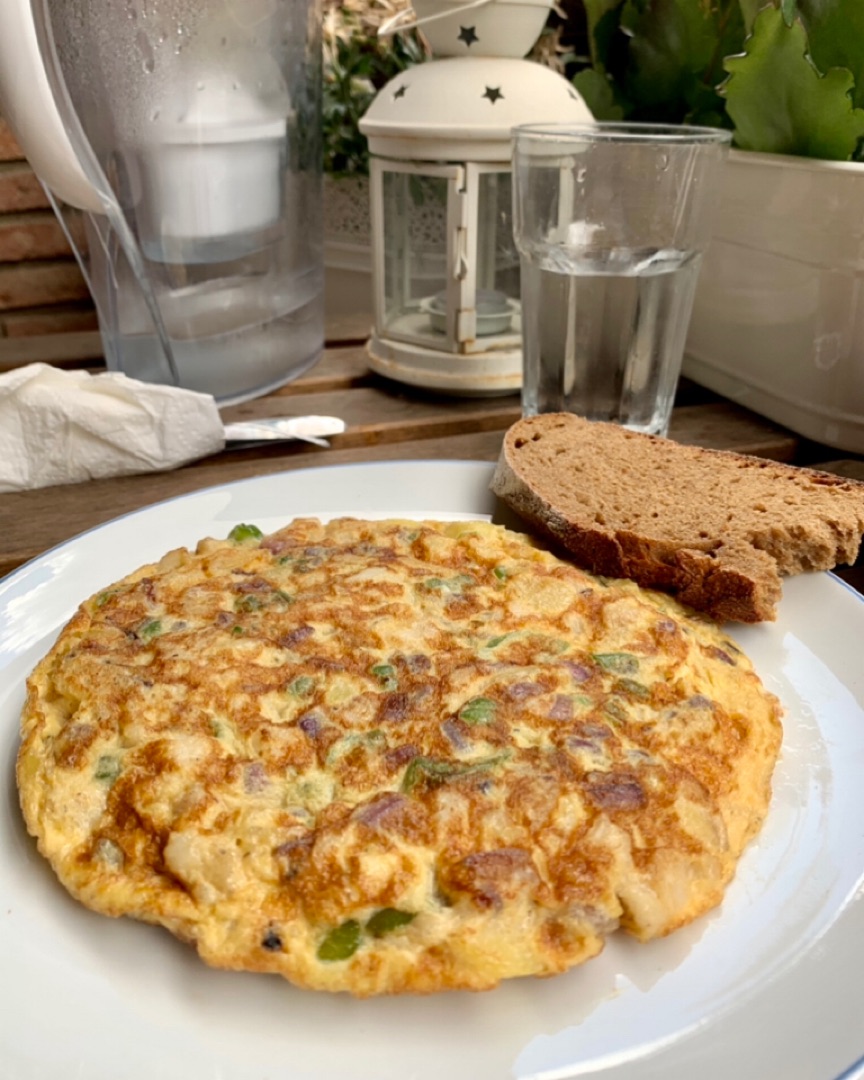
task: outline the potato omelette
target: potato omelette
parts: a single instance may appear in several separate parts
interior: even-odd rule
[[[267,537],[251,524],[167,555],[85,600],[29,679],[17,773],[25,822],[65,887],[86,906],[110,916],[127,915],[166,927],[214,966],[280,974],[298,986],[358,995],[491,988],[507,977],[557,974],[594,956],[619,926],[643,941],[673,931],[719,903],[743,849],[765,819],[781,737],[780,708],[740,649],[716,625],[633,583],[594,578],[514,532],[488,523],[342,520],[299,519]]]

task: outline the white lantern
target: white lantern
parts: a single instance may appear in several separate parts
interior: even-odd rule
[[[369,141],[374,310],[374,331],[367,347],[371,369],[401,382],[445,392],[478,395],[509,393],[520,388],[522,371],[519,259],[512,236],[511,131],[516,125],[534,122],[591,120],[591,113],[571,84],[559,74],[524,58],[545,22],[551,0],[415,0],[414,8],[437,52],[444,55],[401,73],[379,92],[359,126]]]

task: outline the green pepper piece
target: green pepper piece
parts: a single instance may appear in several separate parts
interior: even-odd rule
[[[629,718],[621,704],[614,700],[608,700],[604,706],[604,712],[614,721],[618,723],[627,723]]]
[[[370,668],[370,673],[376,677],[381,682],[382,686],[385,691],[392,691],[396,689],[398,685],[398,680],[396,676],[396,669],[391,665],[386,663],[374,665]]]
[[[256,526],[252,524],[241,523],[234,527],[229,534],[228,539],[239,543],[251,539],[260,540],[263,536],[262,531]]]
[[[605,670],[619,674],[630,675],[636,674],[639,669],[639,660],[634,654],[621,652],[612,653],[594,654],[593,658],[596,663]]]
[[[295,696],[301,697],[310,694],[314,687],[315,683],[314,677],[306,676],[299,676],[289,685],[289,692]]]
[[[401,910],[393,908],[383,908],[374,913],[366,923],[366,930],[375,937],[379,938],[411,923],[416,918],[416,913]]]
[[[458,716],[465,723],[471,725],[489,723],[494,719],[498,703],[491,699],[483,697],[478,697],[467,702],[460,710]]]
[[[498,580],[503,581],[507,580],[510,575],[510,572],[508,568],[503,566],[496,566],[493,570],[493,574]]]
[[[445,579],[434,577],[427,579],[423,582],[424,587],[430,590],[438,590],[452,594],[461,594],[463,586],[472,586],[476,584],[475,579],[469,575],[461,574],[449,579]]]
[[[635,680],[627,678],[623,678],[616,681],[613,687],[613,691],[626,694],[641,700],[648,700],[651,696],[651,691],[647,686]]]
[[[109,786],[115,782],[121,771],[121,764],[117,757],[110,755],[101,755],[97,762],[94,777],[97,780],[107,782]]]
[[[160,619],[154,619],[146,622],[139,627],[137,633],[138,639],[145,643],[150,641],[162,632],[162,624]]]
[[[236,612],[252,612],[260,610],[263,605],[260,598],[252,594],[246,594],[236,598],[234,604],[234,608]]]
[[[404,793],[409,793],[424,779],[436,784],[445,782],[450,779],[465,777],[490,768],[508,759],[510,754],[506,752],[489,758],[467,763],[442,761],[422,756],[415,757],[408,766],[403,777],[401,789]]]
[[[409,764],[403,777],[402,788],[403,792],[410,792],[424,777],[440,782],[458,773],[460,767],[454,763],[438,761],[424,756],[416,756]]]
[[[317,951],[317,959],[327,962],[347,960],[356,952],[360,944],[361,936],[361,927],[358,921],[352,919],[344,922],[330,931],[321,943]]]

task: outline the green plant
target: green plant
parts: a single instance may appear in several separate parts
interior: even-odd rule
[[[864,3],[860,0],[577,0],[566,7],[562,25],[571,47],[564,68],[598,119],[700,123],[731,128],[738,148],[843,160],[864,158]]]
[[[864,160],[864,0],[561,0],[530,57],[570,77],[597,118],[699,124],[731,128],[738,148],[839,160]],[[379,89],[400,71],[429,57],[422,35],[412,32],[377,38],[378,26],[406,4],[406,0],[353,0],[340,4],[325,0],[324,113],[325,170],[337,176],[367,173],[369,152],[357,124]]]
[[[325,0],[324,25],[323,122],[325,171],[335,176],[364,175],[368,174],[368,150],[365,137],[359,131],[359,122],[379,90],[400,71],[427,58],[428,50],[421,36],[411,31],[383,38],[378,37],[378,26],[406,5],[382,0],[349,0],[348,4]]]

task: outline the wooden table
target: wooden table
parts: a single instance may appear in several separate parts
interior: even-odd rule
[[[172,472],[132,476],[0,495],[0,576],[52,547],[115,516],[212,485],[285,470],[372,460],[463,459],[495,461],[505,429],[521,415],[518,395],[494,398],[454,398],[419,391],[384,380],[368,370],[364,348],[367,320],[349,320],[330,328],[329,343],[322,360],[305,376],[268,396],[223,410],[225,421],[313,413],[337,415],[347,422],[345,434],[332,438],[329,450],[295,442],[226,451]],[[812,443],[728,401],[685,381],[679,389],[669,435],[681,442],[744,452],[781,461],[810,465],[864,479],[864,459]],[[0,370],[41,358],[65,366],[99,367],[98,335],[77,334],[58,339],[53,355],[29,355],[26,341],[0,342]],[[855,567],[838,570],[844,578],[864,593],[864,561],[862,557]]]

